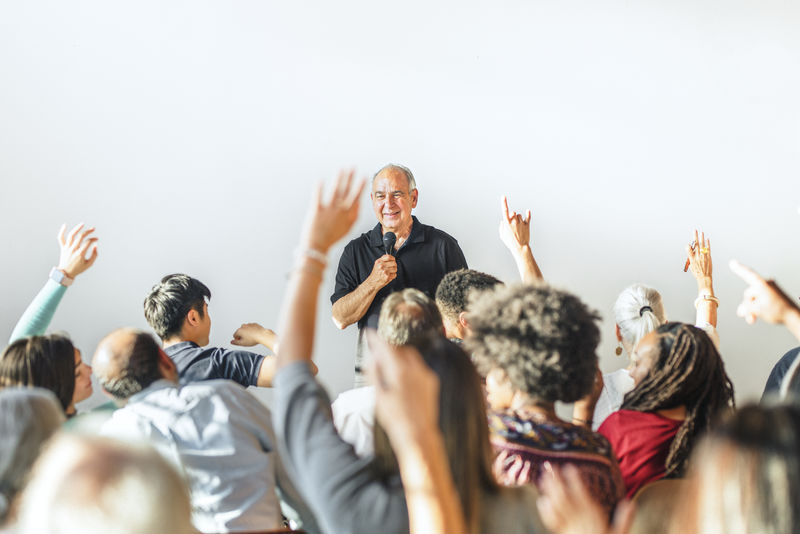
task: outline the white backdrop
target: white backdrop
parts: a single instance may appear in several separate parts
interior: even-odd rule
[[[70,333],[88,359],[102,335],[122,325],[145,327],[141,300],[162,274],[186,271],[211,287],[212,343],[225,345],[239,323],[253,321],[273,326],[312,183],[334,176],[339,166],[352,165],[365,175],[390,160],[410,166],[419,180],[419,219],[448,231],[458,239],[471,266],[514,281],[515,266],[497,238],[499,195],[508,193],[513,208],[534,210],[534,251],[547,279],[576,292],[605,316],[600,356],[605,371],[624,365],[615,356],[610,307],[621,288],[639,280],[661,290],[671,319],[692,321],[695,282],[682,271],[684,246],[695,226],[706,230],[713,242],[723,353],[741,401],[759,394],[773,362],[796,343],[782,328],[760,325],[748,327],[734,314],[744,286],[727,270],[727,260],[737,256],[798,294],[800,173],[800,7],[784,1],[607,1],[382,2],[148,1],[34,1],[0,3],[0,220],[4,229],[0,338],[6,339],[20,313],[39,289],[57,258],[55,235],[61,222],[96,224],[102,244],[98,263],[69,290],[52,326]],[[320,309],[316,356],[321,378],[334,394],[351,385],[355,328],[340,332],[331,323],[329,300],[339,248],[327,273]],[[375,224],[368,201],[354,236]]]

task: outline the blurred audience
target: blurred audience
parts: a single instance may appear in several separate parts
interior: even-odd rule
[[[94,371],[104,390],[123,404],[102,427],[104,435],[131,441],[145,441],[153,445],[186,476],[191,490],[193,523],[202,532],[244,531],[279,527],[282,522],[278,490],[286,503],[298,513],[308,534],[318,531],[313,518],[285,471],[278,453],[269,410],[239,385],[227,380],[203,381],[178,387],[178,372],[176,366],[149,334],[130,329],[120,329],[101,340],[94,358]]]
[[[555,402],[573,402],[585,396],[594,386],[598,363],[596,349],[600,339],[597,323],[600,317],[572,294],[541,284],[501,287],[483,294],[471,306],[468,318],[472,332],[465,342],[486,379],[487,398],[491,410],[489,418],[492,443],[497,453],[494,470],[499,480],[506,485],[540,484],[545,463],[556,465],[570,464],[578,468],[595,499],[610,513],[625,491],[612,447],[603,436],[584,427],[563,421],[556,415]]]
[[[38,388],[5,388],[0,391],[0,530],[14,522],[14,510],[16,506],[16,497],[27,481],[30,470],[47,440],[59,430],[65,419],[62,409],[52,392]]]
[[[188,489],[178,473],[150,447],[134,446],[102,438],[72,435],[62,435],[49,445],[33,469],[32,478],[21,499],[18,534],[192,534],[196,532],[191,523]]]

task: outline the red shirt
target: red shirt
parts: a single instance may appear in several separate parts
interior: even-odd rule
[[[619,410],[608,417],[597,431],[608,439],[616,455],[626,490],[626,495],[630,498],[643,486],[664,476],[666,469],[666,461],[671,443],[683,421],[670,419],[654,413],[626,410]]]

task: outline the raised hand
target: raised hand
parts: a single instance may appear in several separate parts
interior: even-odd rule
[[[529,245],[530,237],[530,227],[531,213],[528,209],[524,218],[520,214],[509,210],[506,195],[501,198],[501,212],[502,216],[499,228],[500,237],[503,242],[512,252],[516,252],[520,249]]]
[[[691,272],[695,278],[700,289],[705,288],[711,285],[712,277],[712,270],[711,247],[710,240],[705,238],[705,233],[694,230],[694,246],[690,245],[686,245],[686,252]]]
[[[753,270],[735,260],[731,260],[730,265],[731,270],[746,282],[748,286],[744,292],[743,300],[737,309],[737,315],[744,318],[749,324],[755,323],[758,318],[773,324],[783,324],[796,317],[800,312],[795,304],[781,289],[773,280],[766,280]]]
[[[323,187],[322,182],[317,186],[312,203],[307,216],[302,237],[301,244],[311,249],[326,253],[333,244],[346,235],[357,219],[359,208],[359,199],[364,187],[366,180],[362,178],[357,184],[353,184],[354,170],[347,171],[341,170],[339,174],[329,201],[325,202],[323,198]]]
[[[94,226],[83,231],[84,223],[79,223],[66,235],[66,224],[62,225],[59,231],[58,238],[60,249],[60,257],[57,268],[62,271],[70,278],[74,278],[92,266],[98,256],[97,245],[98,238],[89,236],[95,231]],[[86,256],[91,248],[91,252],[88,258]]]

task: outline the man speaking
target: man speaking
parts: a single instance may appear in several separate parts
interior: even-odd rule
[[[371,200],[378,223],[373,229],[348,243],[341,256],[336,277],[335,290],[331,298],[333,320],[341,330],[357,321],[359,332],[359,339],[356,357],[356,387],[365,384],[362,368],[365,350],[364,326],[376,327],[381,306],[385,298],[392,292],[411,287],[419,289],[432,298],[440,281],[448,272],[467,267],[465,258],[456,240],[445,232],[421,223],[411,214],[419,199],[414,176],[409,169],[401,165],[389,164],[378,171],[372,179]]]

